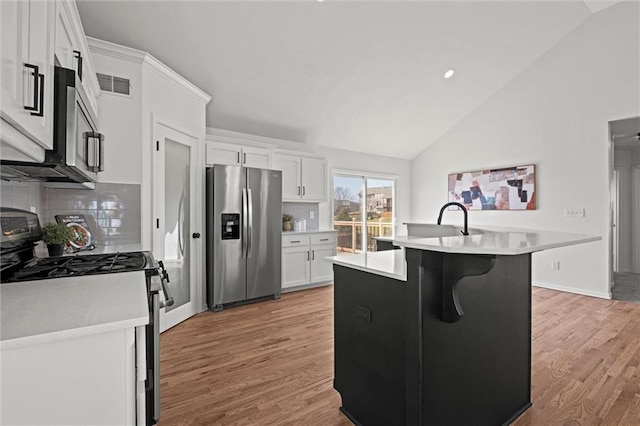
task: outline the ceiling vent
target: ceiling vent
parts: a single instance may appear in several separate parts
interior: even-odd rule
[[[98,80],[101,90],[103,91],[121,94],[126,95],[130,95],[130,80],[126,78],[109,75],[105,74],[97,73]]]

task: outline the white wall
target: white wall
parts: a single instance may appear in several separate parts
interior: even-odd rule
[[[98,119],[100,131],[105,134],[105,170],[101,173],[99,178],[100,182],[119,183],[135,183],[140,184],[142,180],[141,164],[142,160],[141,140],[142,136],[142,124],[140,118],[142,107],[142,76],[140,64],[126,60],[100,48],[110,45],[99,40],[89,38],[89,43],[96,72],[130,79],[131,89],[131,96],[102,92],[99,98]]]
[[[618,4],[595,15],[571,33],[490,99],[412,161],[412,220],[434,222],[441,205],[447,201],[447,174],[455,172],[535,163],[537,167],[536,194],[538,209],[534,211],[470,212],[469,224],[490,224],[602,235],[602,241],[571,247],[540,252],[533,255],[533,280],[535,284],[609,298],[609,184],[610,162],[608,121],[636,116],[640,110],[638,2]],[[563,216],[564,208],[586,208],[586,217],[579,219],[568,219]],[[552,260],[560,260],[560,270],[554,272],[550,266]],[[449,215],[448,222],[455,222],[460,218]]]

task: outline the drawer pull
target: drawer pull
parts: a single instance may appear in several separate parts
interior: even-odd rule
[[[295,241],[291,241],[291,243],[299,243],[302,241],[298,240],[293,240]]]
[[[320,239],[320,241],[329,241],[329,239],[327,238],[322,238],[324,239]]]

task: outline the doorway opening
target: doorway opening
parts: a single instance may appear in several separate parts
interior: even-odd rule
[[[609,122],[612,158],[610,181],[611,206],[610,269],[611,292],[613,299],[640,302],[640,117],[626,119]]]

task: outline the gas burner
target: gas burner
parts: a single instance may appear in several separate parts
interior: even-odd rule
[[[147,259],[143,252],[130,252],[126,253],[100,254],[54,257],[38,259],[15,272],[10,281],[20,281],[88,275],[122,272],[136,271],[143,270],[147,265]]]

